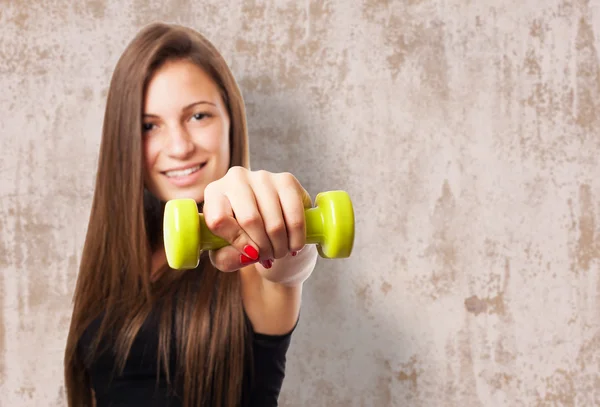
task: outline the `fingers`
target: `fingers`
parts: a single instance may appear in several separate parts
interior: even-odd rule
[[[259,258],[258,244],[248,235],[238,222],[233,206],[228,198],[223,192],[213,185],[209,185],[205,190],[205,196],[203,210],[205,221],[208,228],[213,233],[229,242],[231,246],[226,247],[210,254],[211,260],[216,267],[223,271],[232,271],[238,269],[242,266],[257,261]],[[254,199],[253,195],[246,195],[246,199]]]
[[[273,199],[274,194],[266,184],[257,189],[245,179],[238,182],[232,182],[229,192],[227,196],[239,227],[249,236],[252,241],[256,243],[259,254],[261,260],[273,259],[273,249],[270,238],[266,231],[265,219],[266,220],[271,218],[264,216],[265,212],[281,212],[277,205],[270,203]]]
[[[295,177],[288,173],[274,174],[265,171],[249,172],[237,170],[227,174],[225,178],[211,184],[205,189],[204,215],[207,226],[213,233],[229,242],[231,246],[210,252],[210,257],[215,267],[223,271],[232,271],[261,260],[264,268],[271,268],[272,260],[283,258],[289,254],[293,256],[304,247],[306,239],[306,230],[304,210],[312,206],[311,198]]]
[[[287,255],[290,251],[289,246],[287,226],[284,216],[279,194],[277,189],[271,178],[270,174],[266,172],[259,172],[258,176],[253,180],[252,185],[256,198],[257,206],[263,220],[264,228],[262,232],[264,235],[264,239],[269,241],[269,246],[264,248],[261,245],[261,258],[268,259],[278,259]]]
[[[300,250],[304,247],[306,239],[306,228],[304,212],[305,208],[309,208],[313,205],[309,194],[297,181],[294,177],[287,174],[282,174],[276,181],[278,186],[280,206],[282,210],[283,221],[286,227],[287,233],[287,250],[294,253]]]

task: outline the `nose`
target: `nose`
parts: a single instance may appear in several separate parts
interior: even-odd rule
[[[188,157],[193,153],[194,149],[194,145],[191,137],[188,131],[182,126],[177,126],[171,130],[169,135],[167,149],[169,156],[179,159],[184,159]]]

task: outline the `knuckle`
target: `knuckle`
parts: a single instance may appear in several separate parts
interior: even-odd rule
[[[299,233],[303,233],[304,232],[305,222],[303,218],[300,217],[296,217],[289,220],[288,224],[291,231]]]
[[[260,216],[257,215],[259,214],[251,214],[244,216],[240,217],[236,217],[236,219],[239,225],[244,229],[251,227],[255,227],[259,225],[260,223]]]
[[[300,184],[299,183],[296,177],[292,174],[288,172],[284,172],[279,174],[279,180],[281,184],[285,187],[296,187]]]
[[[205,217],[206,226],[211,230],[214,231],[218,231],[222,230],[226,222],[227,218],[224,214],[216,214],[212,215],[208,214]]]
[[[241,244],[244,242],[245,238],[245,234],[244,230],[240,229],[239,228],[236,232],[232,242],[235,245]]]
[[[270,224],[267,228],[267,232],[269,235],[276,236],[280,236],[285,233],[286,229],[286,225],[282,222],[278,222],[276,223]]]
[[[245,168],[240,166],[233,166],[228,169],[227,174],[228,175],[236,177],[242,176],[244,174],[245,170]]]
[[[261,183],[267,183],[270,179],[271,175],[268,171],[264,170],[258,170],[257,172],[256,170],[255,176],[256,180]]]

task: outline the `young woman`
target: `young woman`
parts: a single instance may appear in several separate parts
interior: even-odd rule
[[[305,245],[304,209],[311,205],[311,198],[292,174],[249,170],[247,126],[242,96],[230,71],[220,53],[200,34],[185,27],[156,23],[144,28],[131,42],[115,67],[107,100],[93,201],[74,298],[74,307],[65,356],[65,381],[69,406],[195,406],[276,406],[285,371],[286,352],[299,317],[302,285],[315,267],[317,252],[313,245]],[[232,244],[214,252],[204,253],[196,270],[169,270],[162,240],[162,212],[167,199],[195,198],[209,228]]]

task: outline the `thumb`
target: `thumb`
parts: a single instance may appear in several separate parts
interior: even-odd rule
[[[211,250],[209,253],[209,257],[212,264],[219,270],[225,272],[229,272],[236,271],[248,265],[259,262],[258,258],[254,259],[240,252],[234,246],[227,246],[217,250]]]

